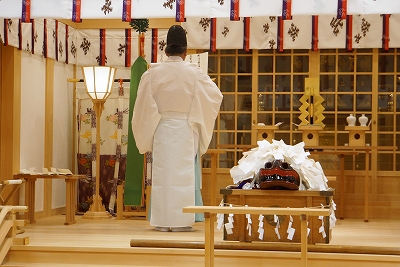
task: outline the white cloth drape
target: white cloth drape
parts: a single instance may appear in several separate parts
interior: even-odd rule
[[[126,67],[138,57],[138,33],[132,29],[129,35],[124,29],[93,29],[87,30],[76,29],[51,19],[35,19],[28,23],[21,23],[19,19],[0,19],[0,41],[6,45],[14,46],[38,56],[44,56],[63,62],[82,66],[99,65],[100,47],[101,42],[104,42],[105,55],[105,66]],[[385,31],[384,22],[384,16],[377,14],[369,14],[367,15],[354,15],[349,19],[337,19],[335,15],[319,15],[314,26],[310,15],[293,15],[291,20],[282,20],[283,29],[282,33],[283,49],[312,49],[312,29],[317,27],[317,49],[346,49],[347,29],[351,30],[351,47],[355,49],[362,48],[383,48],[382,39]],[[278,16],[269,17],[252,17],[249,21],[249,31],[248,36],[250,49],[278,49]],[[230,21],[227,17],[215,18],[215,49],[243,49],[244,38],[244,21]],[[182,24],[187,33],[188,49],[203,49],[207,50],[211,48],[211,20],[203,17],[189,17]],[[145,34],[144,49],[147,62],[162,62],[166,60],[165,49],[167,29],[157,29],[157,31],[148,30]],[[400,35],[396,32],[400,25],[400,14],[393,14],[389,16],[387,28],[388,32],[388,48],[400,48]],[[47,55],[43,53],[46,46]],[[151,55],[156,55],[154,60]],[[6,0],[0,0],[1,4]]]
[[[152,0],[131,0],[131,18],[175,18],[178,1]],[[124,0],[92,0],[88,1],[81,1],[81,19],[122,19]],[[48,18],[71,19],[73,12],[73,6],[74,0],[30,0],[31,18]],[[227,0],[223,1],[219,0],[191,0],[185,2],[185,16],[190,17],[229,18],[231,1]],[[348,15],[363,14],[395,14],[400,13],[400,1],[396,0],[347,0]],[[239,17],[278,16],[282,14],[283,0],[239,0]],[[292,0],[292,15],[337,15],[338,0]],[[0,18],[20,18],[22,13],[22,0],[0,0]]]

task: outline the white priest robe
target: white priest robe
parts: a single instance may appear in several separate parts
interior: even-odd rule
[[[223,95],[213,81],[195,65],[184,61],[179,56],[170,56],[164,63],[154,64],[142,75],[138,90],[132,118],[132,128],[137,147],[141,154],[151,150],[153,156],[152,177],[151,212],[150,222],[151,226],[168,227],[182,227],[193,226],[195,219],[194,214],[182,214],[182,207],[195,205],[195,157],[197,152],[201,155],[205,153],[211,140],[215,121],[218,114]]]

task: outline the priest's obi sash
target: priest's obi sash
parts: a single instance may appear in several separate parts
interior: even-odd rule
[[[189,115],[188,113],[179,112],[167,111],[169,112],[165,112],[161,113],[161,119],[180,119],[185,120],[183,119],[188,119]]]
[[[250,190],[238,189],[220,189],[220,192],[223,196],[223,200],[226,205],[232,204],[232,205],[256,207],[282,207],[297,208],[330,206],[334,193],[334,189],[330,189],[326,191],[288,190],[270,190],[254,189]],[[245,215],[234,215],[233,229],[231,234],[227,234],[226,228],[224,231],[223,240],[247,242],[256,241],[301,243],[301,235],[300,231],[301,225],[300,218],[296,217],[292,217],[293,221],[291,227],[296,230],[291,240],[287,238],[288,236],[287,231],[290,220],[290,216],[279,215],[279,226],[280,240],[276,232],[276,223],[273,215],[265,215],[263,226],[264,230],[263,239],[259,239],[258,227],[259,223],[259,217],[255,215],[251,215],[252,224],[250,236],[247,228],[248,222]],[[332,231],[330,228],[329,216],[324,216],[322,220],[317,217],[312,216],[308,218],[308,227],[310,230],[308,240],[308,244],[323,243],[328,244],[332,236]],[[227,213],[224,217],[224,223],[229,222]],[[320,232],[322,226],[325,232],[325,237]]]

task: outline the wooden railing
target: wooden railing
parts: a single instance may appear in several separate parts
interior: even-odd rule
[[[16,212],[26,212],[29,208],[26,206],[0,206],[0,264],[3,262],[6,256],[12,245],[23,245],[29,243],[29,239],[27,237],[23,238],[16,238],[17,233],[19,227],[25,226],[25,220],[16,220]]]
[[[205,267],[214,267],[214,223],[216,218],[216,214],[253,214],[276,215],[299,215],[301,220],[301,266],[306,267],[307,265],[308,254],[307,229],[307,216],[330,216],[330,209],[312,208],[273,208],[251,207],[236,207],[214,206],[189,206],[183,208],[183,213],[204,213],[205,217]]]

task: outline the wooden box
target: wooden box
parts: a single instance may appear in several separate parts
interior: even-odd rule
[[[231,204],[240,206],[265,207],[285,207],[296,208],[330,206],[334,193],[333,189],[326,191],[285,190],[268,190],[254,189],[250,190],[236,189],[221,189],[220,192],[223,196],[224,202],[227,205]],[[287,231],[290,219],[290,216],[278,216],[280,224],[279,230],[280,240],[275,231],[276,225],[273,216],[265,215],[263,228],[264,230],[263,240],[259,239],[258,227],[259,221],[258,215],[251,216],[252,226],[251,237],[247,228],[247,222],[246,215],[234,215],[234,226],[232,234],[228,234],[224,228],[224,240],[231,241],[251,242],[252,241],[277,242],[288,242],[301,243],[300,224],[300,217],[293,217],[292,227],[295,231],[293,238],[289,241]],[[308,220],[310,231],[308,238],[309,244],[322,243],[329,243],[331,239],[331,232],[329,225],[329,217],[325,216],[322,221],[317,217],[309,217]],[[325,231],[325,238],[319,231],[322,224]],[[225,223],[228,222],[228,215],[225,215]]]

